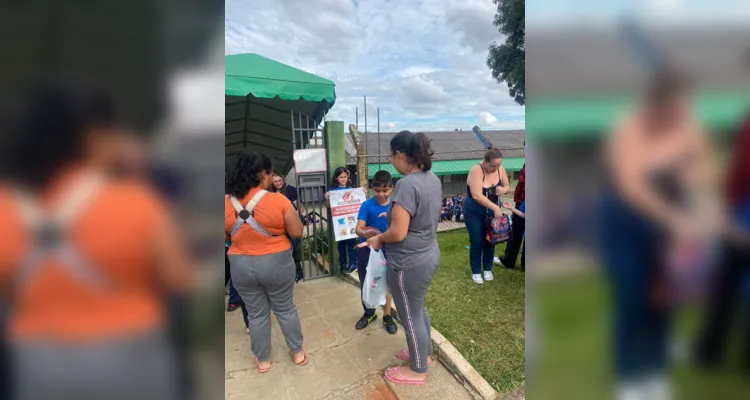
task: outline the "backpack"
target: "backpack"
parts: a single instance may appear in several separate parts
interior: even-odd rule
[[[511,228],[510,217],[507,215],[503,215],[498,217],[487,217],[487,229],[486,240],[494,245],[508,241],[511,235]]]

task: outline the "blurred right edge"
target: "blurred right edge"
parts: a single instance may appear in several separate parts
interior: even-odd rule
[[[529,399],[605,399],[617,394],[611,347],[611,295],[597,255],[597,206],[600,194],[609,184],[601,155],[602,145],[617,118],[637,105],[653,65],[665,59],[685,72],[693,83],[694,114],[710,137],[718,165],[726,165],[742,121],[750,111],[750,16],[744,11],[727,7],[703,13],[684,7],[657,7],[656,3],[627,10],[605,1],[594,7],[580,0],[561,2],[539,0],[526,7],[526,113],[529,210],[532,216],[528,230],[530,248],[527,287],[527,395]],[[727,399],[746,398],[750,386],[733,363],[713,374],[696,367],[691,352],[706,310],[696,307],[677,311],[670,343],[670,377],[676,399],[718,398]],[[748,315],[746,301],[743,315]]]

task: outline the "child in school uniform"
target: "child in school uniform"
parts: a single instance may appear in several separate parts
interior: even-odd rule
[[[339,257],[339,265],[342,273],[351,273],[357,268],[356,263],[357,254],[356,250],[357,238],[338,241],[337,246]],[[332,191],[352,189],[353,186],[350,180],[350,175],[348,169],[344,167],[339,167],[334,172],[330,190],[325,194],[327,205],[330,209],[330,192]]]
[[[391,204],[390,195],[393,187],[391,174],[386,171],[378,171],[374,176],[370,185],[374,193],[373,197],[365,201],[360,208],[357,221],[356,232],[363,243],[368,238],[385,232],[387,228],[387,221],[386,214]],[[357,250],[357,267],[361,289],[365,281],[367,266],[371,250],[368,245]],[[395,334],[397,330],[397,325],[390,314],[392,301],[391,295],[387,294],[383,314],[384,326],[388,333]],[[363,302],[364,314],[354,327],[359,330],[368,326],[377,316],[374,309],[368,308]]]

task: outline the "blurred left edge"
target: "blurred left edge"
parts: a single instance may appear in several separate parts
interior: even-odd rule
[[[118,2],[85,0],[77,2],[27,0],[3,2],[0,7],[0,106],[12,105],[23,85],[51,76],[77,77],[103,88],[114,97],[124,123],[147,144],[150,180],[166,199],[169,209],[174,215],[195,267],[197,283],[189,299],[177,305],[164,301],[170,317],[170,344],[175,350],[180,399],[215,399],[224,397],[223,293],[217,288],[222,275],[223,255],[221,246],[223,203],[216,200],[223,191],[224,149],[223,129],[224,49],[224,2],[207,0],[137,0]],[[1,399],[10,398],[8,379],[12,371],[4,321],[0,321],[3,329]],[[4,118],[0,127],[0,153],[4,154],[8,127]]]

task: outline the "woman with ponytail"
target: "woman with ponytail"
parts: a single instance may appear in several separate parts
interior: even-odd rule
[[[426,292],[440,262],[440,253],[436,236],[440,219],[442,186],[440,179],[431,170],[433,153],[429,139],[422,133],[401,131],[390,142],[392,165],[404,177],[396,183],[391,207],[387,214],[388,228],[384,233],[369,239],[367,243],[375,250],[383,250],[388,266],[388,286],[400,315],[408,346],[395,354],[397,358],[410,362],[408,366],[390,368],[385,371],[385,378],[394,383],[418,385],[424,384],[428,367],[432,362],[431,357],[430,321],[425,305]]]

